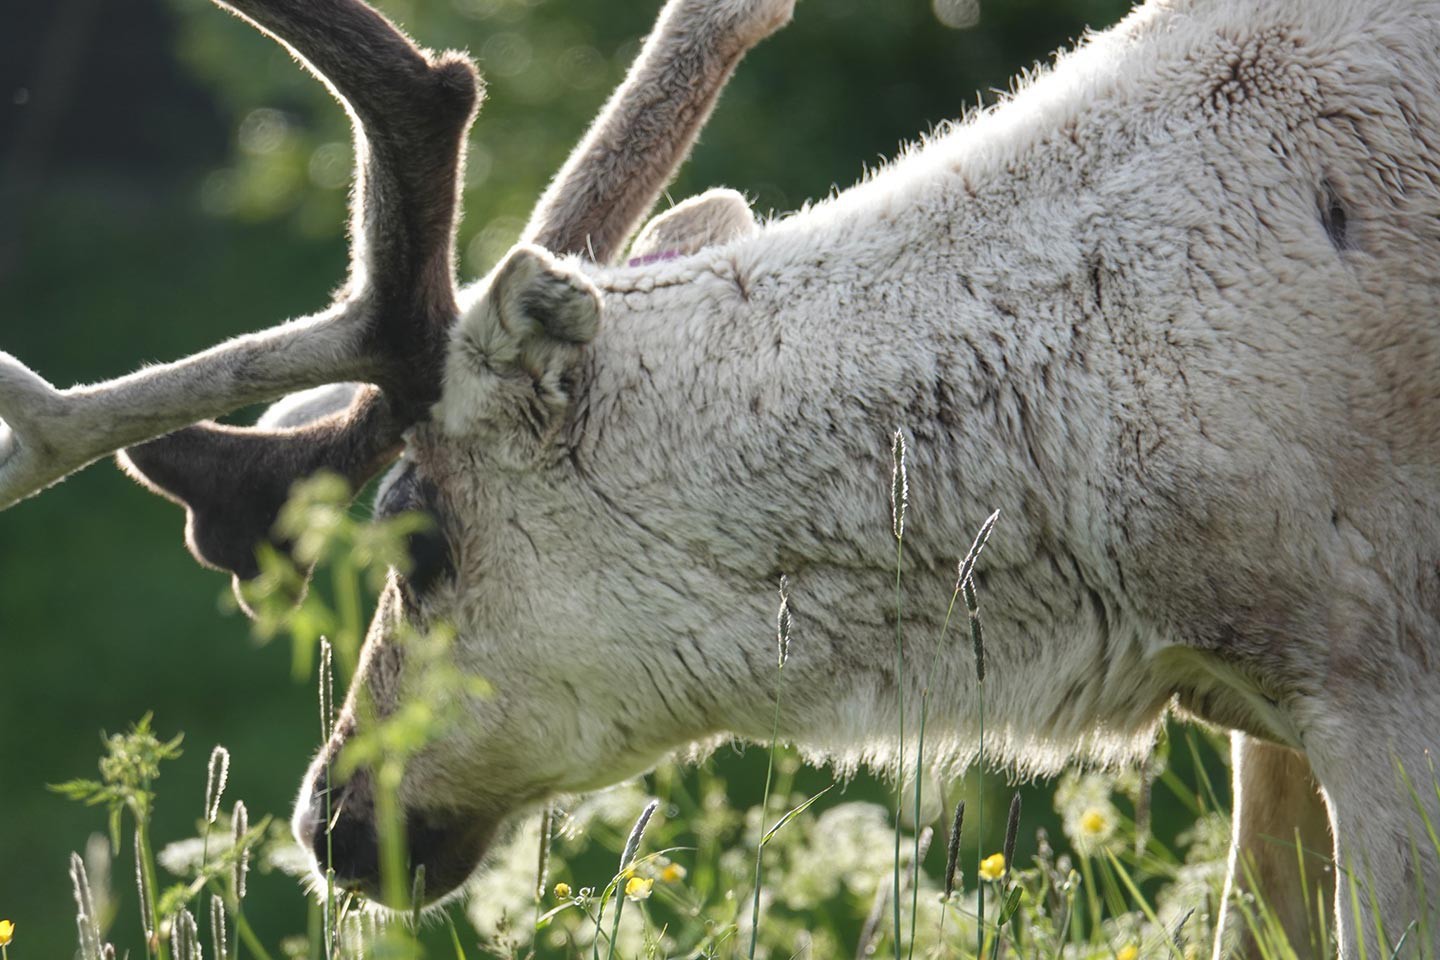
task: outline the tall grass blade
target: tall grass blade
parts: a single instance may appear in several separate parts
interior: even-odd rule
[[[632,829],[621,857],[619,870],[615,882],[615,911],[607,956],[607,960],[613,960],[625,898],[625,886],[627,874],[640,847],[646,828],[659,805],[658,799],[652,799],[642,811]]]
[[[775,707],[768,755],[765,785],[762,797],[760,828],[764,831],[764,822],[769,810],[768,806],[773,778],[775,756],[778,746],[778,728],[780,720],[783,689],[783,671],[790,655],[790,641],[793,622],[789,607],[789,582],[787,576],[781,575],[779,585],[779,600],[776,623],[777,662]],[[757,845],[752,900],[751,931],[748,957],[753,960],[758,942],[759,916],[763,874],[763,849],[773,831],[765,834]]]
[[[1389,960],[1398,960],[1402,950],[1409,936],[1417,927],[1418,921],[1411,921],[1402,934],[1390,955]]]
[[[325,808],[325,836],[326,858],[323,868],[325,879],[325,895],[322,921],[326,959],[333,958],[338,946],[338,932],[336,920],[336,896],[333,845],[334,812],[333,807],[333,752],[330,745],[334,730],[334,651],[329,639],[322,636],[320,640],[320,658],[318,680],[318,695],[322,735],[321,742],[326,757],[325,778],[323,784]]]
[[[787,812],[764,834],[760,841],[762,847],[767,844],[781,829],[797,816],[803,813],[818,800],[837,786],[837,783],[834,782]]]
[[[452,917],[447,916],[452,945],[455,955],[455,960],[468,960],[465,952],[461,943],[457,928]]]
[[[904,525],[909,493],[905,438],[902,429],[896,429],[892,441],[892,485],[891,489],[892,531],[896,544],[895,579],[895,617],[897,721],[898,727],[896,804],[894,835],[892,897],[895,960],[901,958],[901,846],[902,834],[901,819],[904,797],[905,710],[904,688],[906,681],[904,643],[902,587]],[[917,768],[917,781],[921,773]]]
[[[1107,850],[1106,857],[1112,869],[1128,892],[1133,902],[1141,911],[1152,926],[1158,929],[1164,929],[1152,907],[1128,872],[1113,853]],[[1183,952],[1178,948],[1172,938],[1166,938],[1164,942],[1168,953],[1177,960],[1185,960]]]

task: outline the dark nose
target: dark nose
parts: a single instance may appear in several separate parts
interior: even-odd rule
[[[339,883],[367,887],[374,884],[379,875],[379,855],[374,813],[373,796],[368,775],[362,771],[343,784],[326,783],[323,777],[312,794],[310,822],[313,826],[310,842],[322,874],[329,866]]]
[[[368,770],[359,770],[345,783],[329,781],[323,767],[317,774],[308,800],[293,819],[296,838],[311,848],[320,874],[332,868],[337,885],[360,892],[377,903],[385,902],[382,889],[379,840],[377,832],[373,781]],[[404,831],[403,841],[406,857],[403,894],[407,899],[413,888],[411,879],[418,868],[425,867],[424,900],[429,903],[446,896],[462,884],[475,869],[494,832],[495,820],[473,811],[405,809],[398,827]],[[387,903],[389,907],[404,908],[408,903]]]

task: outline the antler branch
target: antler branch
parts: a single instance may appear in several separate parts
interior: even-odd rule
[[[0,441],[0,509],[32,494],[115,449],[287,392],[341,380],[364,380],[382,385],[394,416],[380,417],[373,410],[355,418],[357,425],[418,417],[435,398],[448,327],[456,312],[451,250],[465,135],[479,99],[478,75],[460,54],[426,55],[373,9],[354,0],[239,0],[227,6],[290,48],[334,92],[354,118],[358,176],[352,215],[352,259],[349,281],[335,304],[320,314],[234,340],[175,363],[150,368],[102,384],[59,391],[10,356],[0,359],[0,415],[8,424]],[[135,456],[135,469],[161,477],[179,475],[179,462],[156,451],[156,457]],[[377,391],[366,391],[370,403],[380,402]]]
[[[0,510],[111,451],[158,436],[121,454],[122,465],[144,484],[187,507],[187,541],[198,560],[247,578],[257,573],[253,549],[267,538],[294,481],[324,467],[338,471],[357,489],[399,453],[405,428],[425,417],[438,396],[448,329],[456,315],[452,246],[465,135],[479,99],[475,68],[459,54],[429,55],[361,0],[234,0],[226,5],[286,46],[331,89],[352,116],[359,174],[352,209],[352,256],[349,283],[329,310],[259,334],[238,338],[199,355],[92,387],[58,391],[12,357],[0,357],[0,452]],[[788,20],[794,0],[671,0],[630,72],[537,207],[525,237],[555,250],[611,259],[685,156],[743,52]],[[304,426],[281,429],[240,428],[193,421],[292,391],[344,380],[365,381],[347,409]]]
[[[196,416],[221,415],[240,406],[270,399],[281,393],[334,380],[368,378],[378,369],[362,352],[363,324],[355,321],[353,305],[343,305],[320,315],[257,334],[244,336],[175,363],[146,369],[102,384],[58,390],[9,354],[0,353],[0,458],[0,510],[39,491],[128,442],[143,440],[193,421]]]

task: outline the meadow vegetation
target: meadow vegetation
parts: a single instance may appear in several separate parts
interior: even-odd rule
[[[288,831],[288,809],[253,815],[227,792],[228,774],[246,758],[211,748],[204,785],[160,782],[183,744],[146,717],[105,741],[98,780],[72,780],[53,789],[105,811],[104,828],[70,861],[81,960],[142,956],[162,960],[392,957],[607,958],[732,957],[1061,958],[1096,960],[1207,956],[1223,888],[1228,835],[1219,735],[1192,728],[1171,728],[1144,770],[1071,770],[1054,783],[1050,810],[1036,808],[1039,792],[976,768],[964,782],[937,785],[931,777],[842,776],[803,766],[797,754],[777,741],[762,749],[723,748],[698,764],[667,763],[645,777],[593,796],[565,799],[519,823],[458,901],[424,910],[386,912],[314,875]],[[405,536],[424,520],[409,515],[375,522],[354,515],[343,482],[325,476],[301,485],[281,520],[299,565],[272,553],[248,594],[260,636],[290,641],[296,676],[318,684],[317,743],[330,733],[337,689],[355,669],[369,601],[390,567],[405,568]],[[443,656],[451,635],[441,628],[401,639],[424,662],[430,695],[380,720],[361,708],[361,730],[338,760],[341,780],[358,763],[379,771],[384,883],[391,903],[423,896],[423,878],[409,875],[397,818],[385,815],[407,758],[443,731],[466,697],[487,696],[485,678],[457,675]],[[277,885],[306,900],[307,926],[273,943],[258,937],[246,911],[247,892],[256,884]],[[949,636],[983,664],[982,603],[971,578],[994,516],[959,567],[956,595],[969,637]],[[777,700],[783,697],[784,664],[805,654],[803,635],[794,634],[782,588],[775,625]],[[194,836],[153,838],[150,821],[162,794],[167,804],[194,803]],[[898,440],[895,503],[897,570],[902,569],[905,478]],[[141,942],[111,944],[111,927],[122,909],[140,915]],[[1309,956],[1321,944],[1272,944],[1267,957]],[[1265,904],[1247,899],[1242,912],[1255,929],[1267,932]],[[1312,852],[1304,856],[1317,879],[1328,863]],[[316,566],[312,588],[303,592],[301,568]],[[765,787],[755,796],[755,771],[763,762]],[[24,959],[22,938],[10,947]]]

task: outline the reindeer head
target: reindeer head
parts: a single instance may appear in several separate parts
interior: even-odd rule
[[[523,244],[485,280],[461,295],[455,284],[453,242],[466,134],[480,100],[479,76],[466,56],[418,50],[397,28],[360,0],[236,0],[222,4],[283,44],[328,86],[352,117],[358,171],[352,204],[352,253],[348,281],[329,309],[103,385],[58,390],[10,355],[0,353],[0,509],[32,495],[115,450],[128,473],[186,509],[186,542],[199,561],[245,580],[257,574],[256,547],[276,540],[275,520],[295,481],[324,468],[340,473],[355,490],[407,451],[381,487],[376,512],[423,511],[433,526],[415,539],[415,569],[392,578],[380,601],[346,711],[307,779],[295,817],[296,834],[322,860],[332,854],[340,880],[378,894],[373,767],[331,784],[325,772],[354,732],[361,699],[383,717],[408,697],[428,695],[402,637],[445,623],[464,638],[452,647],[456,667],[465,674],[526,678],[469,703],[445,743],[414,758],[399,792],[413,865],[426,867],[430,895],[442,895],[468,877],[504,816],[551,793],[608,784],[653,762],[675,739],[619,727],[589,728],[555,710],[606,676],[620,692],[627,668],[601,648],[577,657],[586,628],[583,591],[559,581],[514,522],[515,509],[580,510],[585,505],[546,489],[550,456],[572,394],[583,389],[582,351],[598,330],[599,294],[548,250],[607,261],[622,247],[687,152],[732,70],[746,51],[789,19],[793,0],[670,0],[623,86],[537,206]],[[721,191],[658,219],[636,246],[637,254],[667,256],[754,229],[748,208],[739,196]],[[194,421],[290,393],[251,429]],[[458,363],[468,372],[443,406],[442,385]],[[538,586],[562,600],[543,610],[534,603]],[[328,845],[322,798],[335,800]],[[568,627],[536,632],[539,615]]]

